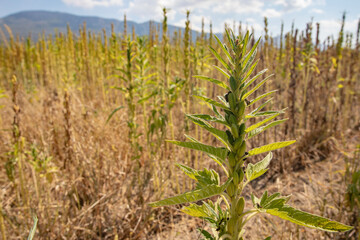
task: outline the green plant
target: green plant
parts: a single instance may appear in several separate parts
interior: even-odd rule
[[[352,223],[353,225],[358,227],[357,228],[358,235],[360,228],[360,167],[359,163],[360,155],[360,145],[357,145],[354,155],[352,159],[346,161],[345,184],[347,184],[347,190],[345,196],[347,207],[349,207],[345,210],[353,214]]]
[[[115,89],[122,91],[125,95],[125,99],[127,104],[128,112],[128,118],[127,123],[129,131],[128,135],[128,139],[132,150],[132,154],[131,159],[137,161],[139,167],[139,160],[142,151],[142,147],[137,140],[141,134],[138,133],[138,129],[139,125],[136,123],[137,113],[137,108],[138,94],[137,90],[139,87],[142,79],[135,79],[132,70],[133,66],[133,62],[136,56],[136,52],[132,50],[136,43],[136,42],[126,39],[126,48],[125,50],[126,62],[122,68],[116,68],[125,76],[118,75],[114,75],[124,82],[124,87],[112,87]],[[112,111],[107,120],[107,123],[116,112],[122,108],[122,105]]]
[[[33,239],[36,232],[37,225],[38,221],[38,219],[36,215],[34,215],[33,218],[34,222],[32,227],[29,233],[27,240],[31,240]]]
[[[150,206],[156,207],[188,203],[192,203],[182,208],[183,212],[192,216],[198,217],[210,223],[213,230],[213,235],[204,230],[199,230],[205,239],[243,239],[245,224],[254,216],[261,213],[267,213],[303,226],[333,232],[340,232],[352,229],[352,227],[290,207],[287,203],[291,196],[282,196],[278,193],[270,194],[266,191],[258,199],[253,192],[251,196],[253,208],[245,210],[245,201],[242,191],[252,181],[264,174],[267,170],[273,155],[270,151],[292,145],[295,141],[276,142],[248,150],[246,144],[249,139],[258,134],[287,120],[285,119],[271,121],[284,112],[283,110],[262,110],[272,99],[266,101],[254,109],[253,105],[273,93],[273,91],[260,95],[251,100],[247,100],[272,76],[267,76],[253,87],[253,83],[268,70],[263,70],[253,75],[255,69],[259,60],[255,61],[256,51],[260,38],[249,51],[248,44],[252,36],[247,32],[243,38],[235,37],[231,30],[226,30],[226,35],[231,48],[224,44],[216,37],[217,41],[226,57],[227,61],[211,47],[209,48],[225,69],[216,67],[229,81],[225,83],[216,79],[198,75],[197,78],[209,81],[229,92],[224,96],[218,96],[220,102],[200,95],[194,96],[207,103],[216,115],[198,114],[186,115],[191,121],[208,131],[218,139],[226,147],[216,147],[203,144],[190,136],[186,136],[191,142],[169,141],[174,144],[187,148],[205,152],[222,168],[226,175],[226,181],[221,184],[219,173],[212,169],[196,170],[188,166],[177,164],[180,169],[192,179],[196,181],[196,189],[177,196],[151,203]],[[254,164],[248,163],[245,169],[244,165],[252,156],[269,152],[264,159]],[[248,127],[249,118],[268,117]],[[204,201],[200,204],[190,202],[196,202],[213,196],[221,196],[214,202],[210,200]],[[225,131],[212,126],[210,122],[219,124],[226,127]],[[222,115],[218,109],[222,109]]]

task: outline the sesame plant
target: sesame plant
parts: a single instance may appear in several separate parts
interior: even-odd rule
[[[264,100],[276,91],[272,91],[253,97],[254,93],[270,79],[271,74],[262,80],[258,81],[267,70],[263,70],[255,74],[255,69],[259,60],[254,61],[260,39],[251,48],[247,46],[252,38],[248,31],[243,37],[235,37],[231,30],[226,30],[228,45],[224,44],[216,37],[226,59],[210,46],[210,50],[222,65],[222,68],[215,66],[229,81],[226,82],[203,76],[196,77],[213,83],[227,91],[225,96],[219,96],[218,101],[199,95],[194,96],[207,103],[214,112],[213,116],[205,114],[192,114],[187,116],[192,122],[206,130],[216,137],[225,146],[219,147],[204,144],[190,136],[186,136],[189,141],[183,142],[173,140],[169,142],[183,147],[204,152],[220,166],[226,176],[221,176],[219,172],[212,169],[197,170],[182,164],[176,164],[185,174],[196,182],[195,189],[179,195],[155,202],[149,204],[154,207],[191,203],[183,207],[181,211],[189,215],[200,218],[208,222],[212,228],[212,233],[199,229],[205,239],[228,239],[235,240],[244,239],[244,228],[251,218],[259,214],[270,214],[306,227],[332,232],[341,232],[350,230],[352,227],[315,215],[295,209],[287,204],[291,196],[283,196],[279,193],[270,194],[266,190],[258,199],[259,193],[251,193],[252,208],[245,210],[245,200],[243,191],[249,183],[266,173],[273,155],[271,151],[288,146],[296,142],[292,140],[272,143],[247,150],[247,141],[253,137],[283,122],[287,119],[273,120],[285,111],[281,110],[264,110],[265,106],[272,100]],[[250,163],[254,156],[264,153],[268,153],[263,159],[254,164]],[[263,119],[251,125],[248,120],[252,118],[258,118]],[[216,202],[207,198],[218,196]],[[215,123],[223,128],[213,126]],[[254,108],[253,104],[259,104]]]

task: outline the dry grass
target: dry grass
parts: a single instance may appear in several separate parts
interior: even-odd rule
[[[0,98],[1,113],[0,152],[0,165],[4,166],[15,157],[18,161],[14,166],[14,181],[10,179],[4,167],[0,168],[0,192],[5,232],[8,239],[25,239],[32,225],[32,215],[36,214],[39,220],[35,239],[199,239],[195,228],[204,226],[202,221],[191,219],[179,212],[177,208],[150,209],[145,203],[192,188],[192,183],[180,176],[174,166],[174,162],[186,163],[200,168],[204,166],[218,167],[203,155],[189,154],[185,150],[163,144],[152,155],[146,140],[146,121],[153,107],[161,107],[159,103],[149,101],[146,108],[136,108],[136,121],[139,125],[138,131],[143,134],[137,140],[143,148],[138,168],[134,168],[131,146],[128,136],[128,113],[126,108],[119,110],[106,125],[106,120],[113,109],[125,103],[125,95],[110,88],[121,83],[119,79],[112,77],[118,67],[123,67],[125,63],[123,43],[124,38],[115,34],[103,44],[100,36],[88,35],[84,26],[79,37],[75,37],[71,32],[48,39],[42,39],[28,47],[25,41],[13,39],[6,45],[0,45],[0,70],[3,81],[0,85],[9,98]],[[284,42],[284,47],[280,50],[269,35],[259,53],[260,60],[258,69],[268,67],[275,75],[274,81],[265,88],[280,90],[274,108],[290,107],[287,116],[291,119],[284,125],[253,139],[248,147],[258,146],[268,142],[294,138],[298,140],[297,145],[288,149],[276,152],[271,171],[250,187],[260,191],[266,187],[271,192],[280,191],[286,194],[293,193],[292,204],[305,210],[349,224],[357,223],[353,216],[356,212],[347,211],[344,195],[347,185],[344,181],[345,155],[351,156],[360,140],[359,125],[359,58],[359,47],[345,46],[339,54],[335,42],[322,49],[315,45],[317,67],[320,72],[306,70],[306,65],[301,53],[305,51],[308,35],[299,33],[300,38],[295,38],[295,33],[287,33]],[[271,234],[276,239],[354,239],[360,230],[343,235],[335,235],[307,229],[267,217],[254,219],[249,226],[248,239],[261,239]],[[200,53],[210,41],[201,39],[190,51],[190,75],[197,73],[222,78],[210,65],[217,64],[212,58],[207,58],[209,52]],[[186,95],[182,92],[171,112],[175,139],[184,139],[184,105],[192,112],[206,112],[203,106],[194,101],[188,104]],[[159,85],[163,78],[161,44],[155,37],[158,33],[152,28],[147,54],[154,76],[153,80]],[[169,78],[181,75],[188,66],[182,53],[184,49],[179,37],[170,43]],[[17,94],[17,103],[20,108],[19,121],[20,135],[18,152],[14,152],[15,144],[13,134],[14,111],[11,97],[12,85],[8,82],[15,73],[20,84]],[[211,85],[201,84],[191,78],[192,91],[206,91],[208,96],[225,94]],[[188,131],[193,136],[201,137],[206,144],[216,142],[213,138],[192,126]],[[171,136],[171,130],[167,128],[167,136]],[[160,138],[153,136],[151,143]],[[303,81],[306,74],[308,82]],[[22,170],[18,168],[21,160]]]

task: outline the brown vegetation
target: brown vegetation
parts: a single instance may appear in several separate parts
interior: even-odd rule
[[[191,76],[199,74],[221,79],[225,78],[211,66],[216,64],[206,46],[219,47],[202,32],[195,43],[190,42],[189,29],[171,36],[164,35],[160,40],[157,26],[151,25],[149,34],[142,49],[139,38],[130,40],[126,33],[97,34],[87,31],[85,23],[76,35],[71,30],[51,36],[42,36],[37,42],[12,36],[0,44],[0,85],[7,97],[1,98],[0,161],[0,228],[3,239],[24,239],[31,228],[34,214],[39,220],[35,239],[197,239],[196,227],[202,227],[202,223],[190,220],[174,208],[150,209],[145,203],[192,188],[192,184],[174,171],[174,162],[184,162],[197,168],[209,164],[206,156],[176,148],[165,143],[163,139],[172,138],[180,139],[186,133],[206,143],[216,141],[209,135],[204,135],[200,129],[184,124],[184,112],[207,112],[207,107],[188,97],[193,93],[205,93],[209,96],[225,95],[218,89]],[[272,171],[250,187],[259,189],[265,186],[274,191],[282,190],[283,194],[297,192],[294,205],[320,215],[355,226],[359,219],[359,211],[356,207],[350,210],[345,200],[348,178],[345,173],[347,159],[356,159],[355,151],[359,138],[360,106],[359,102],[360,56],[359,28],[356,33],[355,46],[352,34],[345,34],[342,25],[338,39],[330,38],[321,44],[317,36],[322,27],[317,23],[317,33],[313,39],[313,24],[309,23],[304,32],[296,29],[283,35],[279,44],[266,32],[258,56],[260,60],[258,69],[268,68],[275,75],[266,88],[280,92],[275,97],[276,106],[289,107],[285,114],[289,121],[270,132],[264,132],[250,141],[251,147],[261,145],[269,140],[297,139],[299,143],[275,154]],[[360,229],[341,235],[333,235],[308,229],[264,217],[254,222],[249,239],[260,239],[272,234],[275,239],[355,239]],[[108,119],[115,108],[116,113]]]

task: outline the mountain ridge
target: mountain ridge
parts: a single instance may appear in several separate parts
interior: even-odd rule
[[[124,22],[116,19],[98,17],[96,16],[82,16],[56,11],[35,10],[31,11],[22,11],[8,15],[0,19],[0,29],[4,32],[6,37],[10,37],[3,24],[5,24],[10,27],[14,36],[18,35],[21,37],[27,37],[30,33],[32,38],[36,40],[38,36],[44,32],[46,35],[53,34],[57,32],[61,32],[66,33],[68,24],[74,33],[77,33],[80,27],[86,22],[87,30],[92,32],[99,33],[103,31],[104,28],[108,35],[111,33],[111,24],[114,24],[114,31],[121,34],[124,30]],[[133,26],[137,35],[149,35],[149,26],[151,22],[156,26],[159,26],[160,30],[159,34],[161,34],[162,24],[154,21],[148,21],[141,23],[127,20],[127,32],[131,34]],[[172,25],[168,25],[168,29],[170,36],[176,31],[180,30],[184,31],[184,28]],[[196,30],[192,30],[192,37],[194,41],[199,34]]]

